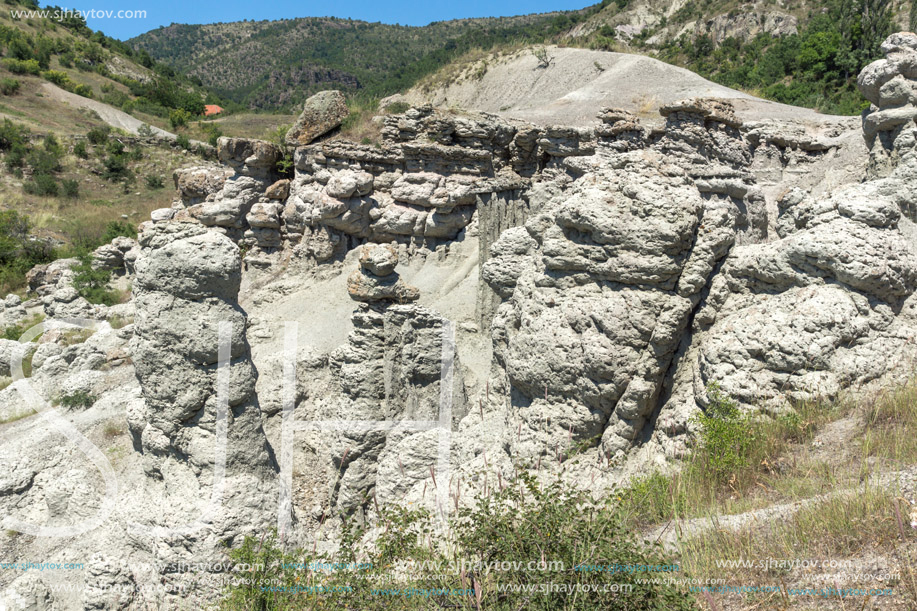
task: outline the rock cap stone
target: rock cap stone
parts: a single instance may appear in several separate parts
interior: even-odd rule
[[[306,101],[302,112],[293,126],[286,134],[286,145],[294,147],[302,146],[309,144],[319,137],[338,127],[349,114],[344,95],[340,91],[334,90],[320,92],[312,96]]]

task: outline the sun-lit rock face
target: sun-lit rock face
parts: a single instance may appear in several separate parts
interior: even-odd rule
[[[74,287],[74,259],[35,268],[28,277],[35,300],[5,299],[4,320],[21,321],[35,312],[96,320],[100,330],[76,344],[67,325],[50,327],[28,351],[34,373],[29,381],[45,399],[80,397],[80,426],[97,427],[120,412],[131,438],[117,475],[127,481],[106,527],[78,539],[80,554],[139,561],[220,558],[222,544],[277,524],[281,499],[289,498],[290,538],[313,532],[340,515],[372,518],[376,502],[430,507],[487,468],[508,480],[519,463],[585,482],[580,463],[607,467],[589,485],[600,491],[648,465],[684,455],[712,382],[746,410],[781,412],[798,399],[829,398],[897,380],[917,355],[917,215],[916,36],[893,34],[882,47],[887,56],[865,68],[858,83],[873,106],[861,119],[742,122],[727,99],[694,98],[663,106],[664,126],[650,128],[626,110],[603,108],[594,127],[540,126],[483,114],[461,114],[423,107],[379,119],[380,145],[296,136],[292,172],[273,143],[242,139],[220,140],[220,167],[199,166],[176,172],[177,200],[144,223],[137,243],[122,239],[95,251],[92,264],[116,271],[134,289],[131,302],[108,307],[90,305]],[[25,429],[0,455],[0,510],[19,519],[60,521],[99,506],[101,485],[67,463],[72,453],[53,430]],[[138,592],[115,600],[62,598],[36,577],[15,580],[3,595],[49,607],[107,609],[158,603]],[[103,585],[181,583],[182,575],[120,567],[94,560],[88,572],[72,578]],[[216,473],[222,473],[222,509],[191,536],[156,537],[148,529],[195,520],[212,495]],[[0,391],[0,415],[7,419],[19,400],[21,380]],[[0,373],[10,370],[22,349],[10,341],[0,349]],[[29,552],[50,559],[74,551],[43,546],[37,538]],[[206,601],[214,593],[196,582],[182,600]],[[295,474],[292,490],[279,491],[283,464]],[[220,369],[220,323],[227,323],[224,370]],[[224,433],[228,441],[225,461],[214,447]],[[49,448],[45,456],[26,452],[29,442]],[[297,431],[285,451],[283,431]]]

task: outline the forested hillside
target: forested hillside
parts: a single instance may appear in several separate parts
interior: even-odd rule
[[[634,2],[614,3],[593,17],[577,39],[594,49],[637,51],[689,69],[726,86],[747,90],[766,98],[836,114],[858,114],[866,103],[855,87],[856,76],[867,63],[881,56],[878,46],[895,28],[914,27],[912,5],[888,0],[824,0],[816,2],[778,3],[774,2],[738,3],[703,0],[684,5],[667,15],[664,10],[651,17],[643,16],[636,29],[628,29],[629,9]]]
[[[129,41],[134,47],[195,77],[222,95],[254,108],[293,108],[317,90],[334,88],[371,97],[386,95],[404,89],[469,50],[519,42],[537,42],[560,36],[595,12],[597,7],[585,11],[516,17],[439,22],[423,27],[413,27],[328,18],[307,18],[276,21],[221,23],[206,25],[172,25],[149,32]]]

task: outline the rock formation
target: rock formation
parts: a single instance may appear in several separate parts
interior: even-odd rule
[[[855,393],[899,379],[917,353],[917,209],[917,150],[914,99],[917,36],[897,33],[882,45],[887,57],[866,67],[858,82],[873,106],[860,121],[831,118],[817,124],[771,120],[745,124],[726,99],[690,99],[662,106],[663,127],[650,127],[622,109],[604,108],[593,127],[540,126],[483,114],[459,114],[423,107],[383,118],[380,147],[337,140],[312,141],[340,123],[335,94],[324,94],[290,139],[296,146],[293,178],[278,175],[279,148],[267,142],[224,138],[218,143],[223,169],[193,168],[175,173],[179,199],[143,225],[138,245],[116,242],[96,251],[96,264],[133,273],[135,323],[117,332],[108,327],[75,350],[51,334],[33,351],[34,382],[47,397],[82,387],[100,398],[83,413],[88,420],[117,401],[126,406],[132,448],[118,475],[134,479],[108,534],[80,538],[81,550],[115,549],[123,558],[214,558],[220,542],[268,528],[276,516],[277,454],[287,417],[304,423],[294,443],[293,537],[321,532],[325,517],[343,514],[372,519],[375,503],[415,502],[435,507],[434,481],[444,451],[452,472],[437,484],[447,489],[485,467],[510,478],[514,463],[562,465],[575,446],[583,460],[605,465],[596,491],[620,482],[631,473],[683,455],[692,436],[692,417],[708,405],[707,387],[714,381],[746,410],[780,413],[797,401]],[[0,479],[0,503],[11,515],[62,518],[60,497],[45,482],[57,478],[79,494],[90,497],[55,464],[0,456],[10,475]],[[73,295],[68,262],[33,269],[29,280],[42,302],[4,301],[3,315],[13,321],[39,306],[54,316],[77,311],[100,320],[111,312],[87,310]],[[225,463],[222,510],[192,536],[161,537],[155,529],[199,516]],[[10,587],[62,608],[121,608],[153,599],[61,599],[28,578]],[[94,566],[78,578],[103,583],[183,583],[182,575]],[[279,343],[296,340],[296,367],[286,367]],[[0,373],[19,347],[0,345]],[[220,369],[221,322],[231,324]],[[225,462],[213,447],[225,432],[228,441]],[[0,408],[11,398],[21,380],[0,393]],[[284,371],[295,373],[295,388],[284,390]],[[281,338],[283,322],[299,322]],[[282,409],[289,390],[294,409]]]

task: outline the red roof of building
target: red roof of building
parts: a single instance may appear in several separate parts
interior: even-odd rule
[[[210,116],[222,113],[224,109],[217,105],[210,104],[205,106],[205,116]]]

